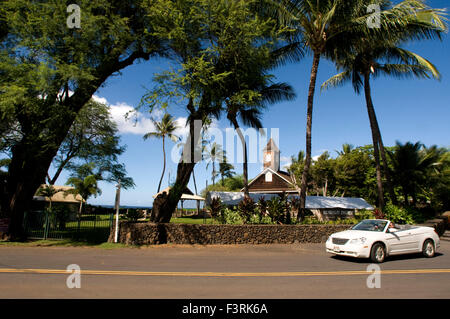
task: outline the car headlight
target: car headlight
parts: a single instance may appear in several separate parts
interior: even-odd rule
[[[350,244],[363,244],[365,243],[367,239],[365,237],[361,237],[361,238],[352,239],[350,242]]]

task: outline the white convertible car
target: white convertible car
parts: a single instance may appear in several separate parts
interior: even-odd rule
[[[434,257],[437,248],[440,246],[440,239],[434,228],[408,225],[396,225],[388,220],[374,219],[366,219],[355,225],[349,230],[332,234],[328,239],[326,243],[326,252],[337,255],[350,256],[360,258],[370,258],[373,262],[380,263],[384,261],[387,256],[411,253],[417,253],[421,252],[425,257]]]

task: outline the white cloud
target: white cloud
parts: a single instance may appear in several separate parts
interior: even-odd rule
[[[289,168],[292,163],[292,161],[291,157],[283,156],[281,156],[280,159],[282,169],[286,169]]]
[[[147,133],[155,131],[155,127],[151,119],[152,116],[155,120],[160,120],[164,114],[164,110],[156,109],[150,114],[148,116],[141,112],[135,110],[133,106],[123,102],[119,102],[115,104],[110,104],[106,98],[95,95],[93,95],[92,99],[97,102],[105,104],[109,106],[111,116],[113,121],[117,124],[119,132],[123,134],[128,134],[143,135]],[[179,127],[176,131],[175,134],[181,137],[188,136],[189,128],[185,126],[187,118],[185,117],[180,117],[175,119],[175,121]]]

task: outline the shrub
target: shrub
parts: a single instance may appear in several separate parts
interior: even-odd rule
[[[376,208],[374,209],[374,213],[373,213],[376,219],[385,219],[386,217],[385,215],[380,209]]]
[[[278,197],[274,197],[267,201],[267,208],[270,218],[271,216],[272,221],[279,223],[284,223],[286,218],[285,219],[286,209],[286,203],[283,201]]]
[[[267,201],[263,198],[265,197],[260,197],[257,203],[257,208],[259,211],[260,216],[262,217],[267,215]]]
[[[252,214],[249,219],[248,222],[250,224],[260,224],[261,222],[261,217],[257,214]]]
[[[238,210],[243,220],[248,221],[255,212],[256,205],[254,201],[249,197],[245,197],[238,205]]]
[[[220,218],[221,222],[225,224],[233,224],[240,225],[244,224],[244,222],[242,218],[239,213],[239,212],[232,210],[228,208],[225,208],[222,212]]]
[[[355,213],[355,220],[359,221],[358,222],[365,219],[371,219],[376,218],[375,214],[373,212],[363,209],[364,210],[359,210],[359,211]]]
[[[273,224],[273,222],[270,216],[262,216],[260,220],[260,224]]]
[[[386,220],[387,219],[395,223],[404,224],[413,224],[414,222],[412,215],[405,209],[394,205],[390,203],[388,203],[385,207],[384,212]]]
[[[139,210],[135,209],[127,209],[126,213],[125,214],[125,218],[129,221],[135,222],[139,219],[143,217],[143,213]]]
[[[222,209],[222,202],[220,198],[218,197],[216,197],[212,199],[210,206],[210,210],[212,218],[213,218],[217,217],[220,213]]]

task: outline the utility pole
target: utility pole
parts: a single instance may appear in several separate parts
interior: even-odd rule
[[[116,191],[115,204],[116,214],[115,233],[115,237],[114,242],[117,243],[118,241],[119,220],[119,215],[120,199],[121,181],[119,178],[118,184],[116,186],[117,190]]]

